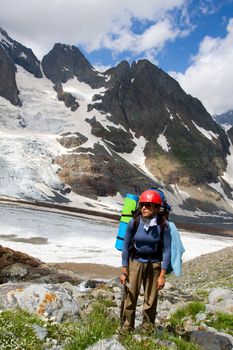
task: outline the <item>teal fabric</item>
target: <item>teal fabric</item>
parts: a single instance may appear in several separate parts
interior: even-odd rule
[[[176,225],[172,222],[169,221],[170,230],[171,240],[171,269],[173,272],[177,277],[181,276],[182,272],[182,256],[185,250],[182,242],[180,236],[179,232],[177,229]]]

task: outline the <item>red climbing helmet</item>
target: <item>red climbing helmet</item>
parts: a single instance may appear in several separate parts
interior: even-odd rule
[[[155,190],[145,190],[141,195],[139,200],[139,204],[142,203],[153,203],[158,205],[162,205],[162,201],[161,197],[159,193],[154,191]]]

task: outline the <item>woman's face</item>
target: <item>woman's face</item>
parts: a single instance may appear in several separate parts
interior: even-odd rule
[[[159,213],[160,209],[160,206],[156,206],[152,203],[140,203],[141,213],[144,219],[145,218],[150,218],[154,216]]]

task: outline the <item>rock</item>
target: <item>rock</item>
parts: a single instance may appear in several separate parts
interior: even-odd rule
[[[205,320],[207,316],[206,315],[205,313],[198,313],[195,318],[196,318],[197,321],[201,321]]]
[[[73,284],[79,284],[82,280],[78,274],[75,274],[69,271],[59,270],[55,268],[50,268],[49,266],[38,259],[36,259],[24,253],[16,251],[6,247],[0,246],[0,283],[13,282],[17,283],[23,281],[23,282],[32,281],[35,283],[48,283],[52,284],[57,283],[69,282]]]
[[[160,302],[158,306],[158,310],[165,311],[169,311],[172,307],[173,306],[172,303],[167,300]]]
[[[12,281],[12,278],[17,278],[21,279],[26,276],[28,272],[27,271],[26,265],[24,264],[19,263],[15,263],[15,264],[7,266],[1,271],[1,275],[5,277],[9,277]]]
[[[5,50],[8,54],[11,59],[14,63],[16,65],[22,66],[24,69],[32,74],[37,78],[42,78],[42,73],[40,67],[40,62],[34,54],[32,50],[31,49],[24,46],[15,40],[9,37],[9,36],[5,31],[0,28],[0,33],[3,37],[6,40],[1,40],[1,45]],[[1,77],[3,79],[2,74]]]
[[[58,100],[64,102],[66,107],[71,108],[71,111],[76,111],[79,106],[79,104],[76,100],[74,96],[70,93],[66,92],[63,91],[62,84],[60,83],[56,84],[55,84],[54,88],[57,93]]]
[[[227,338],[228,338],[232,345],[232,350],[233,348],[233,336],[232,336],[229,334],[222,332],[218,332],[217,330],[216,334],[219,335],[223,336]]]
[[[163,291],[175,290],[175,286],[171,283],[166,281],[165,285],[164,286]]]
[[[86,350],[126,350],[126,348],[119,343],[116,339],[102,339],[104,340],[100,340],[95,344],[85,349]]]
[[[177,289],[184,290],[188,292],[189,289],[191,295],[196,289],[203,290],[204,293],[213,289],[213,287],[219,287],[225,279],[232,280],[233,252],[233,246],[207,254],[204,254],[184,263],[182,267],[183,272],[181,278],[176,278],[175,276],[171,275],[168,276],[168,281],[174,284]],[[218,265],[216,265],[216,261],[218,261]],[[216,268],[213,268],[214,263]],[[192,230],[195,230],[194,226]]]
[[[232,350],[232,346],[231,342],[227,337],[210,332],[200,331],[192,331],[194,332],[187,333],[185,334],[185,338],[189,341],[191,341],[197,344],[201,349],[206,350]]]
[[[16,105],[21,106],[21,102],[19,96],[19,91],[17,86],[16,81],[15,75],[16,69],[12,61],[7,53],[2,47],[0,44],[0,74],[1,78],[0,83],[0,95],[8,100],[14,105]]]
[[[208,297],[209,304],[216,304],[224,300],[229,299],[233,299],[233,292],[228,289],[218,288],[214,288],[210,293]]]
[[[85,283],[84,287],[87,288],[96,288],[99,283],[100,285],[100,282],[93,280],[89,280]]]
[[[33,324],[32,327],[36,334],[37,338],[41,339],[39,340],[44,340],[47,336],[48,332],[47,329],[36,324]]]
[[[3,309],[16,308],[18,307],[29,312],[37,314],[37,315],[52,318],[57,322],[61,322],[67,319],[71,320],[75,320],[79,314],[79,310],[77,302],[73,298],[63,287],[56,285],[28,284],[29,283],[8,283],[0,286],[0,303]]]
[[[233,313],[233,300],[223,300],[221,301],[215,305],[207,304],[205,305],[206,311],[206,312],[211,313],[221,312],[231,314]]]
[[[193,321],[190,319],[189,319],[184,322],[183,327],[186,333],[187,332],[191,332],[200,330],[199,327],[200,326],[197,326],[193,325]]]
[[[58,138],[58,142],[63,146],[67,148],[73,148],[78,147],[84,143],[88,140],[87,137],[86,137],[81,134],[77,132],[73,134],[69,133],[63,134]]]
[[[43,263],[38,259],[36,259],[24,253],[10,249],[11,248],[4,247],[0,245],[0,269],[2,269],[7,266],[17,263],[23,263],[32,266],[36,267]]]
[[[58,43],[56,43],[53,48],[48,54],[43,57],[42,61],[42,65],[45,76],[49,79],[55,84],[60,83],[64,83],[73,78],[77,77],[80,82],[84,82],[90,85],[94,88],[98,86],[103,86],[105,82],[105,78],[98,75],[98,72],[94,70],[92,66],[77,47]]]
[[[114,293],[108,291],[104,289],[96,289],[90,294],[95,298],[101,298],[107,300],[114,300],[115,298],[115,297]]]
[[[211,313],[220,312],[224,312],[229,314],[233,313],[233,292],[227,289],[219,288],[214,288],[210,293],[208,298],[209,304],[206,304],[206,311]]]

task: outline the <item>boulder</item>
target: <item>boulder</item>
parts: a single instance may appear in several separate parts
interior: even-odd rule
[[[57,285],[47,284],[48,285],[42,284],[14,283],[8,283],[0,286],[0,304],[3,309],[20,308],[29,312],[34,313],[40,316],[51,318],[60,323],[68,319],[73,321],[79,316],[79,308],[77,302],[65,288]]]
[[[32,257],[26,254],[6,247],[0,246],[0,283],[15,282],[13,283],[22,282],[32,281],[35,283],[49,283],[53,284],[58,283],[69,282],[76,285],[81,282],[80,276],[69,271],[59,270],[55,268],[52,268],[38,259]]]
[[[220,312],[231,314],[233,313],[233,293],[231,290],[220,288],[214,288],[210,293],[208,297],[209,304],[206,304],[206,311],[211,313]]]
[[[227,337],[210,332],[200,331],[194,331],[185,334],[186,339],[196,344],[201,348],[199,349],[208,350],[232,350],[232,346],[231,342]]]
[[[233,292],[231,290],[222,288],[214,288],[209,294],[208,298],[209,304],[216,304],[222,301],[223,300],[229,299],[233,299]]]
[[[102,339],[104,340],[100,340],[95,344],[85,349],[88,350],[121,350],[125,350],[125,347],[120,344],[117,340],[113,339]]]

